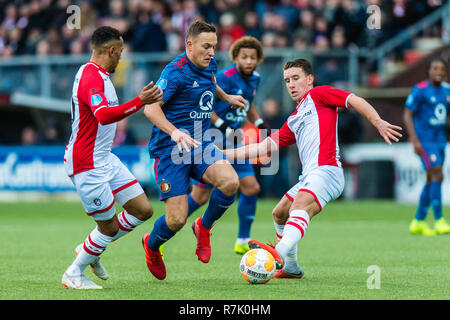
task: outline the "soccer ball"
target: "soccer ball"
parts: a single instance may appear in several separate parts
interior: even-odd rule
[[[256,248],[258,249],[253,249],[245,253],[241,260],[240,265],[240,271],[243,278],[248,282],[252,284],[260,284],[267,283],[273,276],[275,272],[275,266],[274,259],[271,253],[261,248]]]

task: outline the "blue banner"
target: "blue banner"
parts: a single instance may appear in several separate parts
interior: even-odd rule
[[[63,160],[64,156],[65,146],[0,146],[0,191],[34,191],[55,192],[76,191],[70,179],[65,172]],[[154,177],[153,164],[154,159],[150,159],[147,148],[134,146],[121,146],[112,150],[135,176],[143,187],[147,187],[158,190]]]

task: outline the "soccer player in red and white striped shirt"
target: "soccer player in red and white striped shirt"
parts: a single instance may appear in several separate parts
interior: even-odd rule
[[[344,176],[339,156],[339,148],[337,136],[337,122],[338,108],[353,108],[368,119],[378,130],[383,139],[389,144],[402,136],[399,132],[402,127],[395,126],[381,119],[375,109],[365,100],[351,93],[329,86],[323,86],[313,87],[314,78],[311,65],[306,59],[299,59],[285,63],[284,68],[284,80],[289,93],[292,99],[298,103],[295,110],[280,129],[261,142],[235,149],[225,150],[224,154],[231,160],[246,159],[265,156],[279,149],[296,143],[302,167],[302,173],[297,184],[288,191],[273,210],[273,216],[277,237],[279,241],[275,247],[253,240],[248,241],[250,247],[261,247],[272,253],[277,261],[278,269],[274,277],[279,278],[301,278],[304,273],[297,261],[297,245],[304,235],[312,218],[322,210],[326,204],[340,196],[344,187]]]
[[[132,231],[136,227],[152,216],[153,210],[141,186],[132,174],[110,150],[116,133],[116,122],[138,111],[146,104],[153,103],[161,100],[162,92],[151,82],[142,90],[138,96],[130,101],[120,105],[113,85],[109,77],[118,65],[123,48],[123,40],[118,30],[110,27],[101,27],[94,31],[91,39],[92,55],[89,62],[81,66],[75,78],[72,99],[72,133],[64,155],[64,162],[66,171],[76,188],[86,213],[96,221],[97,225],[84,242],[76,248],[76,258],[62,276],[63,287],[74,289],[102,289],[83,274],[85,269],[89,264],[96,276],[104,280],[108,279],[108,274],[100,262],[100,256],[109,243]],[[116,215],[114,203],[118,202],[125,210]]]

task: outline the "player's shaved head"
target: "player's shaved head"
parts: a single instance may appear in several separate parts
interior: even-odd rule
[[[195,39],[196,37],[202,33],[206,32],[207,33],[216,33],[217,31],[214,25],[201,21],[197,21],[193,23],[189,26],[189,27],[186,34],[186,41]]]
[[[116,29],[108,26],[103,26],[95,30],[91,38],[90,43],[93,50],[100,53],[107,48],[122,41],[121,33]]]

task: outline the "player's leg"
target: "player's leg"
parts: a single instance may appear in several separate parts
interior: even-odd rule
[[[238,234],[234,250],[236,253],[243,254],[249,250],[248,243],[250,236],[251,227],[255,217],[257,201],[260,190],[260,186],[253,173],[253,167],[251,174],[244,176],[238,172],[240,188],[240,194],[238,202],[238,207],[237,209],[239,221]]]
[[[91,170],[77,175],[72,178],[82,201],[83,206],[89,216],[93,217],[97,224],[85,240],[83,244],[77,247],[76,252],[76,258],[65,272],[62,280],[63,286],[68,288],[83,289],[101,289],[84,275],[85,268],[89,265],[97,276],[102,279],[107,279],[108,275],[100,263],[100,256],[111,242],[119,229],[117,218],[115,215],[114,199],[112,191],[109,186],[107,173],[103,172]]]
[[[298,188],[298,193],[296,194],[289,212],[289,216],[284,227],[281,241],[276,245],[274,250],[258,241],[252,239],[249,243],[250,247],[262,247],[273,253],[279,267],[285,263],[288,252],[304,237],[311,218],[320,212],[328,202],[339,197],[343,190],[344,184],[344,178],[342,168],[331,166],[321,166],[304,176],[296,186],[290,192]],[[292,197],[288,191],[288,197]]]
[[[443,169],[442,165],[431,167],[430,172],[431,177],[430,190],[430,200],[434,215],[435,220],[434,231],[438,234],[443,234],[450,233],[450,226],[445,220],[442,213],[442,193]]]
[[[278,242],[282,239],[284,233],[284,229],[289,216],[290,209],[292,205],[293,198],[287,195],[286,193],[283,197],[272,211],[272,214]],[[275,273],[274,278],[302,278],[304,274],[303,270],[298,263],[298,245],[296,245],[291,248],[286,255],[285,262],[282,270],[277,270]]]
[[[188,196],[188,216],[192,215],[197,209],[203,205],[208,202],[210,196],[213,188],[213,186],[199,182],[199,181],[193,179],[192,191],[191,192]]]
[[[197,244],[196,253],[199,259],[204,263],[208,263],[211,255],[210,236],[210,231],[215,221],[217,221],[234,201],[239,182],[237,174],[227,160],[219,160],[210,165],[197,165],[194,175],[202,177],[200,179],[206,183],[212,184],[215,188],[211,194],[208,206],[204,214],[195,220],[192,226],[193,232],[197,239]]]
[[[214,186],[215,188],[211,194],[209,204],[201,220],[203,226],[208,229],[212,228],[214,222],[218,220],[226,210],[235,200],[235,194],[239,186],[239,180],[235,171],[227,160],[220,160],[207,167],[202,176],[202,180]]]
[[[157,279],[162,280],[166,277],[166,269],[162,257],[161,250],[161,246],[173,237],[186,223],[188,207],[187,200],[187,194],[190,180],[189,175],[190,165],[174,165],[170,158],[160,158],[155,169],[157,180],[160,186],[160,200],[165,202],[166,213],[158,218],[155,222],[151,232],[144,235],[142,241],[145,253],[147,266],[149,270]]]
[[[116,157],[114,155],[112,163],[115,174],[111,180],[110,185],[116,200],[122,206],[124,210],[117,215],[117,218],[119,229],[113,240],[114,241],[134,230],[135,228],[143,223],[153,215],[153,209],[141,186],[137,180],[124,164]]]

